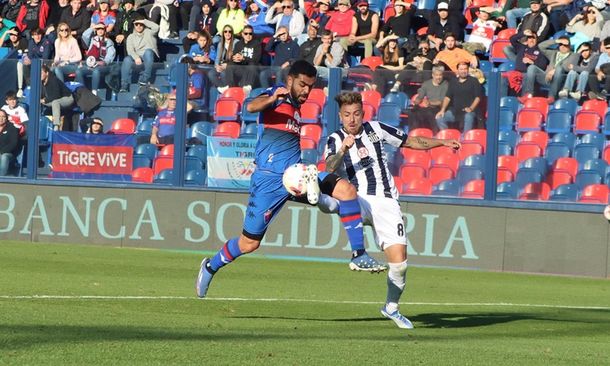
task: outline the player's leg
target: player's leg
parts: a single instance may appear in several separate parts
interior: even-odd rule
[[[346,232],[352,251],[352,259],[350,263],[350,269],[360,271],[378,272],[383,271],[387,268],[381,264],[367,253],[364,246],[363,223],[356,188],[346,180],[341,178],[337,175],[324,172],[319,172],[319,178],[321,181],[319,190],[323,193],[331,196],[339,201],[339,215]]]

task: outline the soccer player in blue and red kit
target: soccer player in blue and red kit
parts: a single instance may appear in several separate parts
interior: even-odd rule
[[[247,108],[250,113],[259,112],[259,139],[257,143],[255,161],[256,169],[251,178],[250,195],[242,232],[240,236],[227,241],[214,257],[203,259],[196,283],[197,296],[205,297],[214,274],[222,267],[232,262],[241,255],[252,252],[258,248],[269,224],[285,203],[291,197],[282,184],[283,172],[290,166],[301,161],[300,138],[300,105],[306,101],[316,81],[316,68],[307,61],[299,60],[291,64],[285,85],[277,85],[264,91],[261,95],[251,101]],[[352,257],[349,267],[353,270],[375,272],[383,271],[387,268],[368,255],[364,247],[363,228],[361,215],[355,187],[335,174],[323,172],[318,175],[315,168],[313,173],[316,183],[314,189],[315,193],[322,192],[339,200],[339,214],[346,231],[352,250]]]

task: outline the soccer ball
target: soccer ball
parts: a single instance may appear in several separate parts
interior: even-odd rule
[[[283,184],[286,190],[292,195],[296,196],[300,196],[306,193],[307,189],[307,175],[308,173],[306,164],[297,163],[297,164],[292,165],[286,169],[283,175]]]

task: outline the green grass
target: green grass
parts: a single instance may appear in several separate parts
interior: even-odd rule
[[[401,309],[414,323],[416,329],[407,331],[396,328],[392,322],[381,318],[378,310],[385,298],[385,276],[349,272],[346,264],[289,261],[245,257],[217,274],[209,293],[211,300],[197,300],[194,295],[194,281],[201,257],[197,253],[52,244],[48,245],[0,241],[0,364],[67,365],[179,364],[220,365],[260,364],[269,365],[476,364],[485,365],[600,365],[610,363],[610,286],[607,280],[422,268],[411,267]],[[51,299],[13,298],[30,295],[176,297],[161,299]],[[565,308],[557,306],[602,307],[598,309]],[[239,298],[251,300],[222,300],[218,298]],[[528,304],[551,305],[547,307],[524,306]],[[253,299],[280,299],[276,301],[258,301]]]

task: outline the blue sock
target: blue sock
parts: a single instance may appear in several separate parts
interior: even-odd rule
[[[226,242],[220,250],[211,259],[209,263],[209,270],[214,273],[224,266],[230,263],[243,254],[240,250],[238,244],[238,238],[232,238]]]
[[[363,225],[359,203],[357,198],[351,200],[339,201],[339,213],[341,221],[343,224],[353,252],[364,252],[365,248],[364,246]]]

